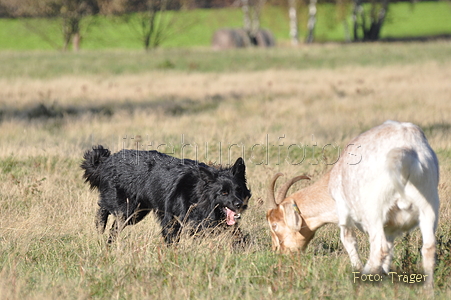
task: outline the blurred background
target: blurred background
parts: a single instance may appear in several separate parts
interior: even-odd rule
[[[295,45],[314,42],[353,42],[362,41],[420,39],[436,37],[449,37],[451,33],[451,2],[446,0],[438,1],[350,0],[150,0],[0,0],[0,49],[17,50],[46,49],[64,50],[121,48],[126,49],[151,49],[157,47],[185,47],[208,46],[212,44],[215,48],[244,47],[251,45],[273,46],[276,42],[280,45]]]

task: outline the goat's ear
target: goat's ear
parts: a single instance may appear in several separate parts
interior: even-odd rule
[[[199,167],[199,171],[201,179],[206,183],[210,183],[214,181],[215,180],[215,176],[214,175],[211,171],[204,167]]]
[[[283,208],[284,212],[284,216],[286,225],[292,230],[295,231],[299,231],[301,230],[302,222],[302,218],[298,207],[294,201],[290,201],[282,204],[281,205]]]
[[[238,178],[244,181],[245,181],[245,164],[243,158],[239,157],[234,164],[231,171],[234,177]]]

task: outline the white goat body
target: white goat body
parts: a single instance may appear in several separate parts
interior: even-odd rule
[[[349,145],[331,171],[329,183],[329,191],[337,206],[338,221],[341,231],[341,240],[349,255],[353,268],[362,269],[362,264],[357,251],[357,244],[353,230],[354,225],[369,235],[370,245],[370,256],[362,272],[372,274],[384,272],[388,274],[393,253],[393,244],[395,237],[419,225],[423,239],[422,251],[424,272],[427,276],[425,281],[432,285],[435,260],[435,231],[438,223],[439,201],[438,193],[439,171],[438,160],[421,129],[414,124],[386,121],[386,122],[361,134],[351,141]]]

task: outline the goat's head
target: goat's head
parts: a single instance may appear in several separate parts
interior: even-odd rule
[[[266,215],[267,220],[270,227],[273,249],[277,251],[286,252],[299,250],[303,250],[307,245],[314,233],[307,227],[297,204],[296,203],[294,198],[286,198],[286,195],[290,187],[296,182],[302,179],[311,179],[306,176],[298,176],[293,178],[283,185],[276,198],[274,190],[277,178],[284,175],[281,173],[277,173],[272,179],[269,185],[268,192],[268,203],[269,209]]]

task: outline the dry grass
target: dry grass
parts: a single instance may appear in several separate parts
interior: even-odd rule
[[[443,64],[432,61],[402,66],[366,66],[319,70],[274,70],[232,73],[189,73],[173,71],[157,71],[136,75],[119,75],[75,77],[67,76],[51,79],[0,79],[0,98],[5,108],[18,113],[0,122],[0,294],[9,299],[32,298],[223,299],[346,297],[408,298],[421,290],[405,285],[353,285],[347,255],[342,250],[335,227],[329,226],[322,230],[304,256],[281,256],[270,253],[270,240],[259,199],[264,198],[268,178],[278,170],[291,175],[307,173],[316,178],[329,167],[323,163],[334,161],[338,154],[329,146],[322,157],[317,154],[325,144],[343,148],[351,137],[388,119],[413,122],[421,126],[439,157],[441,169],[440,197],[442,205],[438,235],[443,243],[451,240],[450,227],[446,220],[450,219],[451,125],[451,59]],[[174,155],[226,163],[244,152],[248,169],[248,180],[253,192],[251,207],[242,220],[243,230],[252,235],[252,245],[242,253],[229,254],[225,236],[216,241],[187,239],[176,248],[166,248],[161,242],[155,220],[148,218],[138,225],[126,229],[116,247],[106,250],[103,236],[96,235],[93,222],[97,195],[82,182],[79,166],[83,152],[93,145],[101,143],[116,151],[124,147],[135,148],[137,140],[139,149],[155,149],[164,143],[174,147]],[[77,107],[78,113],[44,120],[16,117],[37,104],[62,108]],[[439,260],[437,295],[445,299],[450,294],[449,263],[449,246],[444,245]],[[421,239],[417,229],[406,244],[417,260]],[[291,164],[302,160],[302,151],[290,144],[307,145],[307,157],[298,165]],[[405,262],[398,244],[396,268]],[[108,107],[109,114],[96,113],[93,107]],[[361,251],[367,253],[367,242],[362,242]],[[159,150],[170,152],[171,148],[160,146]],[[311,145],[317,145],[315,155]]]

